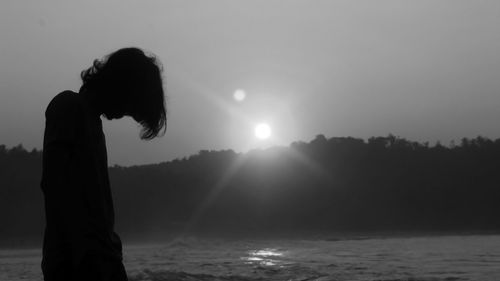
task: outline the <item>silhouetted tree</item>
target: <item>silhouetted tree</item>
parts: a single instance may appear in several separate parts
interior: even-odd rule
[[[500,139],[492,140],[482,137],[461,140],[459,145],[444,146],[438,142],[434,145],[409,141],[393,135],[370,138],[366,141],[355,138],[328,138],[318,134],[311,142],[294,142],[288,147],[276,147],[239,154],[231,150],[217,151],[204,150],[189,157],[158,164],[126,167],[114,166],[109,169],[115,199],[119,230],[127,238],[140,237],[154,233],[170,233],[188,228],[193,231],[240,231],[250,233],[282,231],[500,231],[500,203],[500,175],[499,171]],[[39,186],[42,152],[35,150],[28,152],[20,145],[10,148],[0,145],[0,240],[5,245],[40,242],[43,229],[43,202]]]

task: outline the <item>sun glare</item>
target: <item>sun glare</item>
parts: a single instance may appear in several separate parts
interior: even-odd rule
[[[258,124],[255,128],[255,135],[257,138],[262,140],[267,139],[271,136],[271,129],[269,125],[265,123],[260,123],[262,124]]]
[[[246,94],[244,90],[240,89],[239,89],[234,92],[233,96],[236,101],[241,102],[246,98]]]

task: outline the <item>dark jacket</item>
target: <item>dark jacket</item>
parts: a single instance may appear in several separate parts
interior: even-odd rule
[[[120,239],[114,231],[114,213],[108,174],[106,146],[100,116],[86,103],[82,94],[66,91],[59,94],[50,102],[45,113],[46,121],[43,149],[43,171],[41,185],[45,201],[46,225],[43,249],[42,269],[49,271],[64,264],[73,268],[77,267],[84,259],[97,256],[122,261],[122,248]]]

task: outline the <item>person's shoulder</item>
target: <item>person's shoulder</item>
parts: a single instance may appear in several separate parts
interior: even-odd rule
[[[73,113],[77,110],[79,101],[78,102],[78,97],[76,93],[68,90],[60,93],[55,96],[49,103],[45,112],[45,116],[67,116]]]

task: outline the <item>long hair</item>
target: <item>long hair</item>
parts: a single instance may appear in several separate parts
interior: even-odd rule
[[[139,48],[132,47],[121,49],[110,54],[99,60],[94,60],[93,65],[89,68],[81,72],[81,78],[83,82],[82,88],[95,91],[99,94],[99,98],[105,106],[121,113],[132,116],[142,127],[140,138],[149,140],[165,133],[167,120],[162,78],[161,74],[162,70],[162,66],[158,59],[153,55],[147,55]]]

